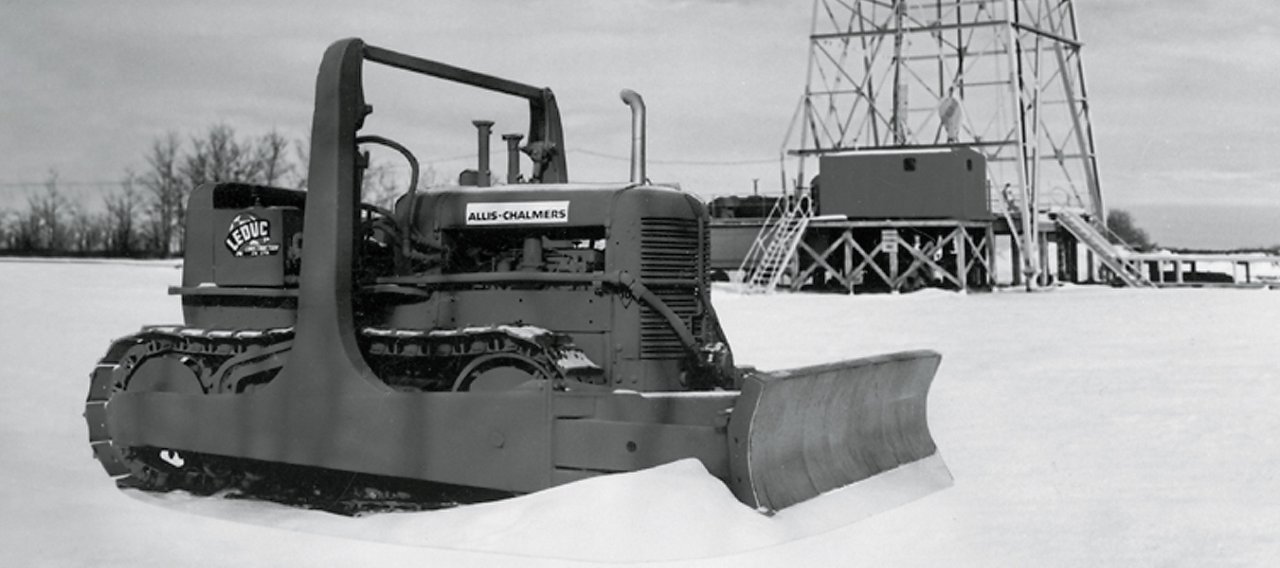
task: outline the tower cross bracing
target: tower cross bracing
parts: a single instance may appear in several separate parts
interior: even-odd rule
[[[1047,209],[1069,209],[1099,220],[1105,219],[1075,11],[1071,0],[814,0],[807,82],[788,137],[783,180],[801,194],[816,171],[815,157],[840,151],[964,146],[983,152],[988,162],[988,199],[994,212],[1010,220],[1010,230],[1023,253],[1023,271],[1030,278],[1041,271],[1039,223]]]

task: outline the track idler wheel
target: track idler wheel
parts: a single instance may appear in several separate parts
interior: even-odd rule
[[[516,353],[498,353],[478,357],[472,361],[459,373],[452,390],[457,391],[498,391],[522,388],[535,388],[552,376],[548,370],[532,358]]]

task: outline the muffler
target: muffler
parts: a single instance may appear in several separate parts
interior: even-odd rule
[[[631,162],[631,173],[630,182],[636,184],[642,184],[646,182],[645,167],[645,105],[642,97],[637,93],[629,89],[623,89],[620,93],[621,100],[630,107],[632,112],[632,139],[630,164]]]

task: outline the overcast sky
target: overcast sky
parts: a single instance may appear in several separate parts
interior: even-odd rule
[[[333,2],[28,1],[7,0],[0,15],[0,192],[26,191],[15,184],[44,180],[53,168],[65,182],[117,180],[126,168],[142,169],[150,141],[170,130],[187,137],[221,121],[250,136],[275,128],[289,137],[303,138],[309,130],[315,71],[324,48],[335,39],[358,35],[370,43],[554,89],[564,117],[572,178],[584,181],[625,179],[629,122],[617,92],[625,86],[643,93],[650,109],[650,177],[705,194],[744,193],[759,178],[762,190],[775,191],[780,183],[776,158],[804,84],[811,0],[613,0]],[[1076,0],[1103,192],[1108,205],[1192,204],[1280,208],[1280,127],[1280,4],[1271,0]],[[523,107],[514,101],[402,78],[393,72],[369,72],[367,94],[376,111],[368,129],[402,139],[446,178],[469,165],[474,148],[470,119],[494,118],[497,133],[525,130]]]

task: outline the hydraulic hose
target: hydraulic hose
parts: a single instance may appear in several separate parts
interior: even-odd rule
[[[405,157],[409,164],[411,172],[409,186],[407,193],[409,208],[401,219],[397,220],[402,237],[402,253],[406,258],[412,255],[411,230],[413,196],[415,195],[419,176],[419,164],[415,156],[404,146],[390,139],[376,135],[366,135],[355,138],[356,145],[367,143],[380,145],[396,151]]]

